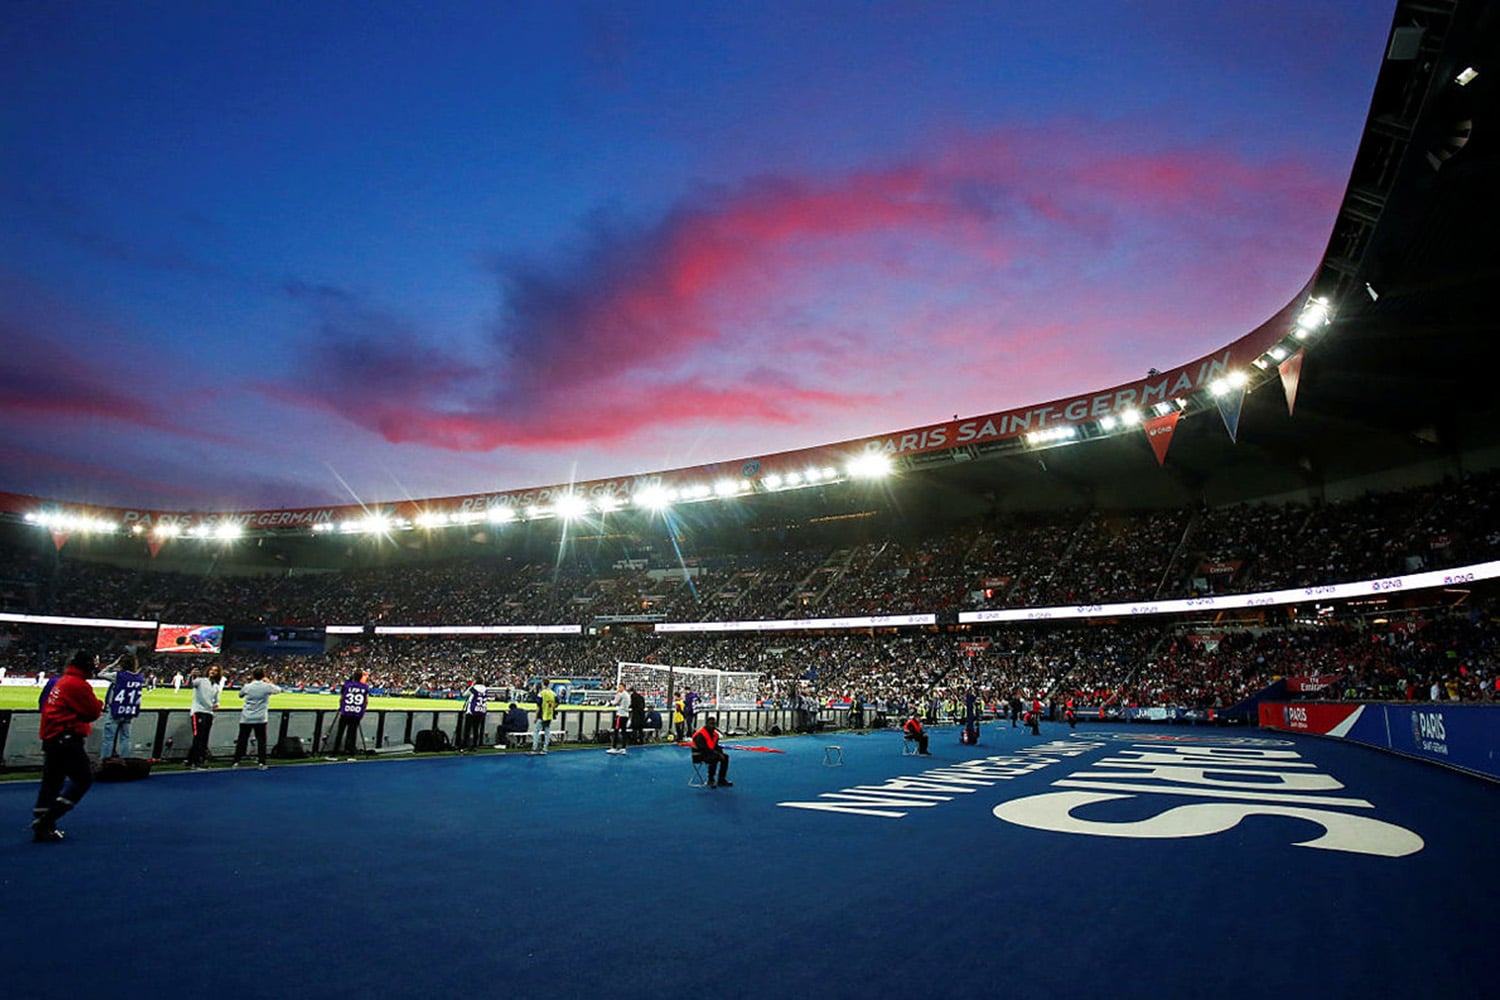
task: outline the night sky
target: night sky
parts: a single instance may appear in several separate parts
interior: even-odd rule
[[[211,510],[394,500],[536,486],[766,454],[1014,407],[1113,385],[1205,355],[1264,321],[1302,288],[1324,251],[1379,71],[1393,7],[1382,2],[938,2],[426,3],[7,0],[0,28],[0,490],[85,502]]]

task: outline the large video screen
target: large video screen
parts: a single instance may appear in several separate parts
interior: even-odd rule
[[[177,625],[159,624],[154,652],[174,654],[216,654],[221,652],[224,636],[224,627],[212,625]]]

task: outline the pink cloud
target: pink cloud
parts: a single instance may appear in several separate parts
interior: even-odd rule
[[[1107,131],[1074,130],[957,137],[920,159],[832,178],[759,178],[734,188],[703,189],[649,226],[596,221],[568,268],[512,259],[495,265],[504,307],[493,333],[494,357],[483,363],[434,351],[416,325],[339,295],[299,296],[318,312],[317,380],[296,393],[387,439],[461,451],[606,445],[698,422],[792,425],[869,404],[892,388],[839,380],[824,341],[838,339],[849,352],[912,356],[934,367],[956,362],[956,382],[980,377],[962,364],[1024,347],[1033,361],[1078,353],[1099,368],[1100,350],[1079,344],[1090,327],[1120,339],[1140,332],[1145,316],[1120,317],[1118,303],[1135,302],[1142,267],[1164,288],[1180,282],[1185,291],[1158,306],[1170,325],[1185,295],[1193,299],[1180,335],[1193,335],[1237,280],[1222,253],[1296,231],[1310,242],[1307,218],[1325,218],[1338,183],[1297,162],[1260,163],[1227,152],[1188,148],[1137,149]],[[743,383],[748,371],[770,371],[774,393]],[[957,395],[977,399],[984,388],[975,382]],[[1142,354],[1143,365],[1176,360]],[[1319,247],[1303,247],[1309,269]]]

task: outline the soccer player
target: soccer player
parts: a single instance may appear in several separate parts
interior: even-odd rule
[[[348,679],[341,687],[338,723],[334,743],[334,753],[354,754],[354,742],[367,708],[369,674],[361,669],[355,669]]]
[[[221,689],[222,670],[215,664],[210,666],[206,675],[196,677],[191,681],[192,695],[191,717],[193,738],[187,761],[189,769],[198,770],[207,768],[209,740]]]
[[[35,843],[50,843],[62,840],[64,835],[55,826],[57,819],[75,807],[92,784],[92,765],[84,746],[93,721],[99,718],[104,708],[88,681],[98,667],[97,655],[80,649],[72,657],[62,676],[49,687],[41,707],[40,728],[44,758],[41,783],[33,812],[32,830]]]
[[[544,682],[537,693],[537,713],[536,728],[533,734],[532,752],[544,755],[548,752],[548,746],[550,739],[550,729],[557,712],[558,702],[556,693]]]
[[[706,763],[708,767],[707,787],[732,787],[733,783],[727,779],[728,754],[721,748],[716,716],[708,716],[704,726],[692,735],[694,763]]]
[[[117,658],[108,670],[98,674],[98,678],[111,681],[104,702],[109,712],[104,721],[100,754],[101,758],[129,757],[131,749],[132,723],[139,713],[142,694],[146,684],[145,677],[139,672],[136,657],[127,651]]]
[[[252,680],[241,689],[242,707],[232,766],[238,767],[245,755],[249,736],[254,734],[257,744],[258,769],[267,770],[267,739],[268,699],[272,694],[281,693],[282,689],[273,683],[266,681],[264,668],[257,667],[252,672]]]

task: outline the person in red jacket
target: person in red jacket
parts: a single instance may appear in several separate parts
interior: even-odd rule
[[[930,755],[928,748],[929,738],[922,725],[917,713],[913,711],[908,717],[903,726],[904,740],[913,741],[917,744],[917,751],[919,755]]]
[[[101,716],[104,707],[89,682],[98,667],[98,657],[92,651],[78,650],[73,655],[62,676],[53,684],[41,706],[40,729],[44,758],[41,785],[33,812],[32,828],[35,843],[59,842],[64,836],[55,826],[57,819],[76,806],[92,784],[92,765],[84,747],[93,722]]]
[[[717,717],[711,716],[706,719],[705,725],[693,734],[692,739],[693,748],[692,755],[695,763],[706,763],[708,767],[707,787],[733,787],[733,783],[727,779],[728,754],[720,745],[720,735],[717,728]]]

